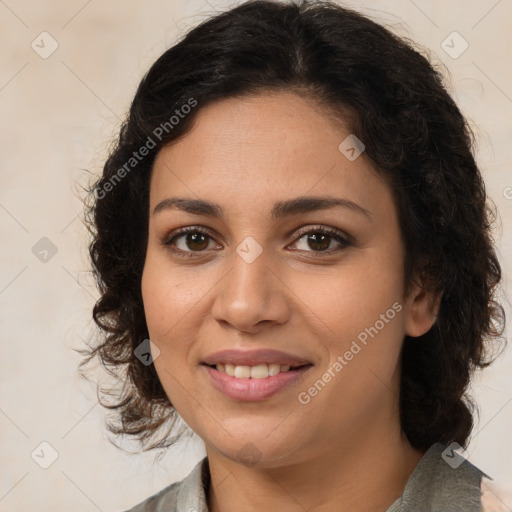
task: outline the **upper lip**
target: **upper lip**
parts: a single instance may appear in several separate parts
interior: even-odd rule
[[[211,354],[204,359],[203,363],[208,365],[227,364],[253,366],[261,364],[277,364],[295,366],[300,366],[312,363],[304,358],[280,351],[269,349],[241,350],[232,349],[227,349]]]

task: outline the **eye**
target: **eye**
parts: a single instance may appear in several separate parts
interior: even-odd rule
[[[336,253],[352,245],[350,238],[334,228],[320,227],[304,229],[299,230],[295,235],[300,237],[294,242],[294,245],[299,245],[298,250],[315,253],[320,253],[317,255]],[[178,256],[193,257],[195,253],[200,253],[212,249],[211,244],[214,240],[213,234],[204,228],[193,226],[189,227],[181,228],[173,232],[160,243],[164,246],[167,247]],[[337,243],[338,247],[334,249],[330,248],[333,242]]]
[[[211,249],[210,242],[214,240],[209,232],[194,226],[182,228],[175,231],[161,242],[163,246],[167,247],[175,253],[181,256],[193,256],[193,253],[203,252],[208,249]]]
[[[319,253],[326,253],[330,254],[344,249],[352,245],[352,242],[341,232],[333,228],[318,227],[314,228],[304,229],[298,231],[299,239],[294,243],[299,245],[298,249],[308,252]],[[329,249],[333,241],[338,243],[338,248],[333,249]],[[308,250],[309,246],[312,250]]]

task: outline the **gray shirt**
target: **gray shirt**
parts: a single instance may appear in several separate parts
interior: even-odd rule
[[[482,477],[491,478],[467,461],[458,461],[446,456],[446,447],[439,443],[431,446],[421,459],[407,481],[403,492],[385,512],[484,512],[481,489]],[[196,465],[188,476],[181,481],[172,484],[125,512],[208,512],[206,495],[210,480],[208,461],[206,456]]]

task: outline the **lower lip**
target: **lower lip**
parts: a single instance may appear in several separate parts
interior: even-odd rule
[[[242,401],[261,401],[266,399],[296,382],[313,366],[311,365],[304,366],[297,369],[260,379],[246,378],[235,378],[206,365],[201,365],[206,369],[214,387],[231,399]]]

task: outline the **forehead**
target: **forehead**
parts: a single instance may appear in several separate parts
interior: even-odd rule
[[[278,92],[246,97],[220,100],[203,108],[197,113],[191,130],[183,137],[160,150],[154,164],[151,187],[151,208],[168,196],[209,197],[217,203],[228,203],[243,208],[256,207],[265,209],[280,196],[333,195],[345,197],[360,204],[383,201],[389,193],[387,185],[363,154],[352,161],[339,148],[351,136],[350,129],[330,116],[312,99],[305,99],[293,93]]]
[[[173,152],[176,159],[186,152],[188,158],[195,157],[196,161],[203,159],[211,159],[211,156],[224,154],[232,159],[241,153],[246,157],[273,152],[272,158],[277,164],[285,159],[289,160],[295,156],[318,156],[317,141],[322,138],[326,144],[336,141],[342,133],[351,133],[341,121],[335,122],[332,116],[325,115],[325,109],[312,99],[288,92],[269,92],[263,94],[218,100],[202,108],[197,112],[192,129],[185,137],[170,145],[165,149],[177,148]],[[195,147],[196,151],[194,155],[189,154],[191,147]]]

